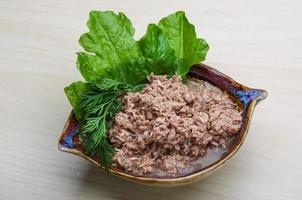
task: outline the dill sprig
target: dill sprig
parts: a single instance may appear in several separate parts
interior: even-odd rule
[[[96,82],[87,82],[88,89],[83,95],[80,101],[81,118],[81,125],[79,134],[84,144],[86,152],[90,155],[95,155],[99,156],[103,166],[107,169],[111,166],[112,162],[112,157],[115,151],[113,147],[109,142],[107,136],[108,131],[110,127],[110,121],[121,109],[123,105],[120,99],[121,96],[128,92],[133,91],[137,91],[141,89],[144,85],[133,85],[122,83],[118,81],[111,79],[106,79]]]

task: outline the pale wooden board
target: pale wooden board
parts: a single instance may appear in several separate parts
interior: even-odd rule
[[[176,199],[302,199],[302,129],[302,1],[298,0],[244,0],[212,1],[190,0],[183,1],[103,0],[86,1],[74,0],[29,1],[1,0],[0,5],[0,178],[0,199],[68,199]],[[205,180],[188,186],[171,189],[154,188],[130,183],[97,170],[83,159],[57,151],[57,139],[71,108],[63,91],[64,86],[81,78],[75,67],[75,52],[81,50],[77,40],[86,29],[85,23],[90,9],[124,11],[131,19],[136,29],[136,39],[143,34],[149,22],[156,22],[162,17],[177,10],[185,10],[189,18],[196,27],[198,34],[206,39],[211,46],[206,62],[244,84],[257,88],[266,88],[269,92],[269,97],[257,107],[248,137],[237,155],[220,170]]]

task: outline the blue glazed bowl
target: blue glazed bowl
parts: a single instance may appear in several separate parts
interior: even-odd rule
[[[128,180],[143,184],[159,186],[170,186],[170,187],[188,184],[200,180],[204,178],[219,168],[235,154],[242,144],[248,132],[253,112],[256,105],[267,97],[267,91],[260,89],[253,89],[238,83],[229,77],[211,67],[204,64],[193,65],[188,76],[207,81],[225,91],[241,105],[244,111],[243,114],[243,122],[239,134],[237,134],[231,146],[225,154],[220,159],[209,165],[193,173],[184,176],[168,178],[157,178],[136,176],[128,173],[113,167],[108,171],[112,174]],[[105,169],[97,158],[86,155],[78,135],[78,129],[79,125],[72,111],[68,118],[62,133],[60,137],[58,146],[59,150],[80,156],[86,159],[99,168]]]

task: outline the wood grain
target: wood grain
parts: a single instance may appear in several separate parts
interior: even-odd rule
[[[269,0],[265,1],[253,0],[202,1],[198,0],[175,1],[163,0],[150,1],[130,0],[99,0],[84,1],[78,0],[66,1],[0,0],[0,178],[0,199],[86,199],[176,199],[301,199],[302,171],[302,130],[300,125],[302,117],[302,0]],[[62,153],[57,150],[57,140],[67,117],[71,109],[63,91],[64,86],[81,78],[75,67],[75,52],[81,49],[77,41],[80,34],[84,32],[88,13],[92,9],[124,11],[131,19],[136,29],[136,37],[139,38],[144,32],[148,23],[158,21],[161,17],[177,10],[184,10],[196,28],[197,32],[209,42],[210,48],[206,63],[213,66],[242,83],[257,88],[266,88],[269,92],[269,97],[257,107],[248,136],[243,146],[235,157],[216,173],[202,181],[188,186],[177,188],[154,188],[130,183],[97,170],[84,160],[78,157]]]

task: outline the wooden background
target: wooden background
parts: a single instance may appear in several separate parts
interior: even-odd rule
[[[227,0],[223,1],[215,0],[208,1],[194,0],[179,1],[107,0],[47,0],[38,1],[28,0],[0,0],[0,178],[0,200],[49,199],[73,200],[78,199],[117,199],[128,200],[172,199],[176,200],[189,199],[262,199],[302,199],[302,113],[302,1],[298,0]],[[206,62],[244,84],[257,88],[263,88],[269,90],[269,97],[257,107],[248,137],[236,156],[216,173],[201,182],[178,188],[154,188],[131,183],[106,174],[96,169],[83,159],[57,150],[57,140],[71,108],[63,91],[63,87],[81,78],[75,66],[75,52],[81,50],[78,41],[79,35],[87,30],[85,24],[88,17],[88,12],[93,9],[123,11],[129,16],[136,28],[136,38],[140,37],[144,32],[148,23],[157,21],[162,17],[177,10],[184,10],[196,28],[198,34],[206,39],[211,46]]]

